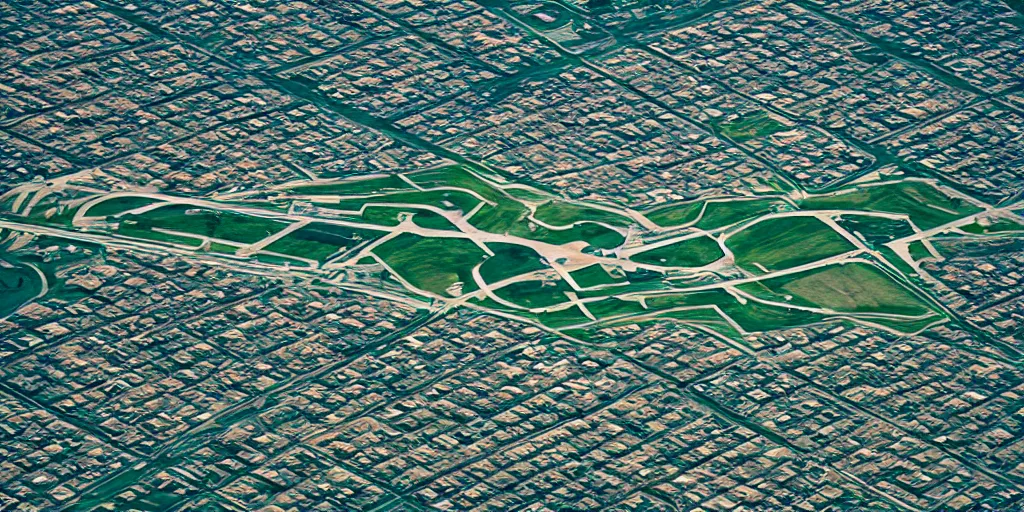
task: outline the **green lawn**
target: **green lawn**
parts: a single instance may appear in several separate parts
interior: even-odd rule
[[[896,239],[912,236],[915,232],[907,221],[857,215],[848,215],[841,218],[836,222],[848,231],[860,233],[869,245],[877,247]]]
[[[673,295],[658,296],[647,300],[648,307],[655,310],[686,306],[716,305],[727,315],[745,330],[751,332],[760,332],[805,325],[823,320],[825,316],[789,308],[764,305],[751,301],[743,304],[723,290],[706,291]]]
[[[671,227],[686,224],[696,219],[700,212],[704,204],[703,202],[693,202],[689,203],[682,203],[665,206],[650,210],[646,213],[646,217],[656,224],[662,227]]]
[[[918,262],[926,258],[931,258],[933,255],[921,241],[913,241],[908,246],[908,250],[911,257],[914,261]]]
[[[396,226],[400,223],[399,214],[406,213],[412,216],[413,223],[424,228],[443,230],[459,231],[456,227],[442,215],[433,211],[410,208],[371,206],[362,211],[361,219],[368,223],[384,226]]]
[[[123,196],[103,201],[92,206],[84,214],[88,216],[99,217],[105,217],[117,214],[126,211],[132,210],[156,203],[157,200],[145,197]]]
[[[517,282],[493,291],[497,296],[508,301],[527,308],[537,308],[548,307],[570,301],[564,293],[573,289],[561,279],[552,281],[545,281],[537,280]]]
[[[470,224],[483,231],[498,234],[504,234],[510,231],[513,227],[522,222],[522,219],[529,213],[526,207],[514,201],[505,200],[498,202],[496,206],[486,205],[482,208],[469,219]]]
[[[293,188],[289,190],[295,194],[310,195],[358,195],[405,190],[412,190],[411,186],[396,175],[389,175],[384,177],[351,179],[335,183],[316,185],[306,185]]]
[[[463,282],[463,293],[478,289],[472,277],[472,269],[484,258],[485,253],[470,240],[453,238],[426,238],[406,233],[386,242],[372,251],[415,287],[441,295],[448,296],[446,289],[456,282]]]
[[[1024,231],[1024,220],[1013,220],[998,218],[983,225],[977,222],[959,228],[966,232],[974,234],[989,234],[1015,232]]]
[[[762,273],[754,264],[759,264],[771,271],[795,267],[849,251],[855,248],[852,244],[821,221],[812,217],[788,217],[767,220],[749,227],[731,236],[727,241],[727,245],[734,253],[737,265],[752,272]]]
[[[594,264],[589,266],[575,271],[570,274],[573,279],[581,288],[587,288],[595,286],[625,282],[625,277],[613,276],[604,268],[599,264]]]
[[[489,243],[488,247],[495,254],[485,261],[480,270],[481,276],[486,283],[496,283],[515,276],[543,269],[548,267],[541,262],[541,256],[528,247],[513,244],[499,243]]]
[[[662,266],[685,267],[699,267],[714,262],[724,255],[717,241],[707,236],[701,236],[632,255],[630,260],[640,263]]]
[[[715,201],[709,202],[704,212],[696,226],[702,229],[710,230],[731,225],[762,216],[766,214],[785,210],[787,204],[779,199],[766,199]]]
[[[723,135],[739,143],[758,138],[788,129],[785,125],[770,117],[767,113],[759,112],[735,119],[730,121],[718,123],[714,123],[719,132]]]
[[[612,249],[622,244],[626,239],[616,231],[597,224],[585,223],[566,230],[551,230],[538,226],[531,232],[526,222],[520,222],[513,226],[509,234],[556,245],[561,245],[577,241],[586,241],[590,246],[603,249]]]
[[[353,228],[338,225],[322,223],[311,223],[279,239],[266,247],[266,251],[316,260],[324,261],[340,250],[347,250],[369,240],[375,239],[383,236],[383,232]]]
[[[502,192],[463,168],[459,166],[451,166],[443,168],[416,172],[408,175],[411,181],[424,188],[445,187],[455,187],[473,191],[490,201],[497,203],[508,200]]]
[[[553,226],[567,226],[579,221],[586,221],[602,222],[610,225],[626,227],[634,223],[630,218],[607,211],[555,200],[538,206],[534,214],[534,218],[540,221]]]
[[[39,294],[42,289],[42,284],[39,274],[29,267],[19,263],[2,260],[1,266],[5,263],[11,265],[10,267],[0,266],[0,317],[5,317]]]
[[[639,315],[649,312],[642,307],[638,301],[626,301],[615,298],[610,298],[600,301],[588,303],[587,308],[594,316],[600,319],[621,315]]]
[[[835,195],[817,196],[804,199],[800,204],[802,209],[813,210],[842,209],[907,214],[920,229],[929,229],[980,211],[979,208],[958,198],[949,197],[929,184],[921,182],[900,182],[890,184],[866,187]]]
[[[400,204],[432,206],[447,210],[458,209],[468,213],[480,202],[477,198],[465,192],[459,191],[410,191],[357,199],[347,199],[335,204],[323,206],[338,210],[353,211],[359,211],[366,203],[383,204]]]
[[[255,243],[285,228],[287,223],[266,218],[192,207],[184,205],[173,205],[152,210],[141,215],[125,215],[121,221],[135,221],[134,230],[149,230],[157,228],[245,243]]]
[[[566,326],[579,324],[592,321],[575,305],[571,307],[563,310],[552,312],[538,314],[537,319],[548,327],[554,328],[558,328]]]
[[[796,274],[761,281],[762,286],[778,295],[791,295],[807,303],[841,312],[852,313],[889,313],[913,316],[929,313],[931,309],[911,292],[872,265],[863,263],[851,263],[843,265],[834,265]],[[781,301],[777,296],[774,300]]]

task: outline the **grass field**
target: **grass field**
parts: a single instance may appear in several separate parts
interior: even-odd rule
[[[737,142],[743,142],[779,132],[787,130],[786,126],[772,118],[766,113],[760,112],[726,122],[720,123],[715,123],[715,126],[721,134]]]
[[[984,224],[977,222],[959,228],[966,232],[974,234],[990,234],[1016,232],[1024,231],[1024,219],[1018,221],[1000,218]]]
[[[611,249],[619,246],[625,241],[624,237],[617,232],[597,224],[585,223],[566,230],[550,230],[537,225],[532,232],[525,221],[515,224],[509,234],[557,245],[578,241],[585,241],[593,247],[604,249]]]
[[[647,312],[638,301],[627,301],[614,298],[607,299],[587,304],[588,310],[596,317],[600,319],[621,315],[636,315],[643,314]]]
[[[663,266],[692,267],[699,267],[713,262],[725,255],[716,241],[709,236],[703,236],[635,254],[630,259],[638,263]]]
[[[480,269],[481,277],[488,283],[496,283],[508,278],[543,269],[548,267],[541,262],[541,256],[528,247],[513,244],[497,243],[491,243],[486,246],[495,254],[485,261]]]
[[[852,233],[856,232],[862,235],[867,244],[876,247],[896,239],[912,236],[914,232],[911,226],[908,222],[901,220],[855,215],[846,215],[836,221],[840,226]]]
[[[373,249],[374,253],[383,260],[395,271],[415,287],[444,296],[450,296],[446,291],[455,282],[463,282],[463,293],[478,289],[472,277],[472,268],[484,258],[485,253],[470,240],[450,238],[426,238],[406,233],[388,241]]]
[[[918,262],[924,259],[933,257],[931,253],[921,241],[913,241],[908,246],[908,250],[912,259]]]
[[[501,191],[459,166],[451,166],[437,169],[416,172],[408,175],[409,179],[423,188],[446,187],[452,187],[461,188],[473,191],[488,200],[496,203],[508,200]]]
[[[520,222],[529,213],[526,207],[513,201],[501,201],[496,206],[486,205],[474,214],[469,220],[470,224],[483,231],[499,234],[503,234],[509,231]]]
[[[702,306],[715,305],[745,330],[751,332],[759,332],[804,325],[822,320],[824,316],[796,309],[764,305],[751,301],[743,304],[723,290],[711,290],[684,294],[662,296],[646,300],[650,309],[656,310],[687,306]]]
[[[468,193],[460,191],[410,191],[357,199],[347,199],[335,204],[323,205],[333,209],[349,211],[358,211],[367,203],[382,205],[411,205],[431,206],[447,210],[458,209],[468,213],[480,202],[477,198]]]
[[[28,266],[15,262],[0,260],[0,318],[5,317],[18,309],[24,304],[38,295],[42,289],[42,283],[38,274]]]
[[[318,223],[311,223],[283,237],[267,246],[265,250],[272,252],[316,260],[323,261],[340,250],[352,248],[366,241],[378,238],[385,233],[330,224]]]
[[[794,267],[846,252],[855,248],[852,244],[821,221],[812,217],[786,217],[763,221],[736,233],[727,240],[727,245],[734,253],[737,265],[747,270],[757,273],[762,273],[755,263],[771,271]]]
[[[550,281],[533,280],[517,282],[493,291],[495,294],[505,300],[527,308],[537,308],[548,307],[570,301],[564,293],[573,289],[561,279]]]
[[[153,210],[137,216],[131,215],[122,217],[122,221],[131,220],[135,221],[134,230],[149,230],[157,228],[244,243],[254,243],[267,237],[286,227],[286,223],[270,219],[207,209],[195,208],[183,205],[172,205]]]
[[[871,211],[888,213],[907,214],[920,229],[929,229],[968,215],[979,212],[980,208],[956,198],[949,197],[928,183],[908,181],[884,185],[865,187],[849,192],[826,196],[816,196],[804,199],[800,204],[802,209],[813,210],[838,209]]]
[[[105,217],[118,214],[122,212],[140,208],[157,202],[157,200],[149,198],[143,197],[124,196],[103,201],[94,205],[84,212],[86,216],[101,217]]]
[[[404,213],[411,215],[413,223],[421,227],[432,229],[458,231],[456,227],[442,215],[433,211],[410,208],[371,206],[362,211],[361,219],[368,223],[384,226],[397,226],[400,222],[400,215]]]
[[[549,225],[558,226],[567,226],[579,221],[594,221],[616,226],[626,227],[634,223],[632,219],[617,214],[602,210],[560,201],[552,201],[539,206],[534,213],[534,218]]]
[[[538,314],[537,319],[544,324],[552,328],[558,328],[566,326],[579,324],[591,321],[576,305],[563,310],[552,312]]]
[[[290,189],[292,193],[310,195],[357,195],[406,190],[413,190],[409,184],[397,176],[393,175],[366,179],[356,179],[328,184],[300,186]]]
[[[599,264],[594,264],[587,267],[575,271],[570,274],[571,276],[581,288],[587,288],[595,286],[610,284],[621,283],[626,281],[625,277],[613,276]]]
[[[708,203],[704,213],[696,224],[698,228],[710,230],[731,225],[748,220],[770,213],[786,209],[786,203],[780,200],[772,199],[755,199],[751,200],[717,201]]]
[[[811,305],[847,313],[889,313],[913,316],[929,313],[931,309],[911,292],[872,265],[863,263],[852,263],[843,265],[833,265],[805,272],[764,280],[759,283],[764,289],[774,293],[775,297],[765,297],[780,302],[786,301],[780,296],[791,295],[795,301],[803,305]],[[740,288],[757,296],[764,296],[754,288],[746,285]]]
[[[703,202],[694,202],[690,203],[675,204],[650,210],[645,215],[649,220],[662,227],[670,227],[683,225],[693,221],[698,217],[704,204]]]

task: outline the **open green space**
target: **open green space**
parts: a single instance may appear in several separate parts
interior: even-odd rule
[[[1024,219],[1014,219],[999,218],[990,220],[976,222],[959,228],[967,233],[976,234],[992,234],[1018,232],[1024,231]]]
[[[431,229],[458,231],[458,228],[449,221],[442,215],[433,211],[408,208],[376,206],[368,206],[363,211],[361,218],[365,222],[378,225],[391,227],[399,225],[401,214],[411,215],[413,224],[421,227]]]
[[[627,282],[624,275],[613,275],[600,264],[594,264],[572,272],[570,274],[574,281],[582,288],[621,283]]]
[[[556,245],[562,245],[573,242],[585,241],[592,247],[603,249],[612,249],[621,245],[626,240],[620,233],[598,224],[584,223],[565,230],[552,230],[534,225],[534,229],[531,230],[527,222],[520,222],[513,226],[509,234]]]
[[[417,191],[403,192],[359,198],[346,199],[326,206],[334,209],[348,211],[359,211],[366,204],[400,207],[400,205],[419,206],[431,206],[447,210],[457,209],[467,213],[475,208],[479,202],[477,198],[467,192],[454,190],[436,190],[434,191]]]
[[[890,184],[865,187],[823,196],[814,196],[804,199],[800,203],[801,209],[814,210],[857,210],[898,214],[906,214],[919,228],[926,230],[981,211],[981,209],[961,199],[948,196],[928,183],[915,181],[904,181]]]
[[[813,217],[784,217],[766,220],[750,226],[735,234],[727,240],[726,245],[734,252],[736,264],[749,271],[760,273],[759,265],[770,271],[795,267],[847,252],[855,248],[852,244],[820,220]]]
[[[314,195],[355,195],[370,194],[406,190],[413,190],[409,184],[396,175],[389,175],[381,177],[351,179],[330,183],[305,185],[291,188],[290,191],[297,194]]]
[[[107,217],[153,204],[159,201],[151,198],[132,196],[122,196],[103,201],[92,206],[84,212],[85,215],[95,217]]]
[[[893,240],[911,236],[915,233],[912,227],[908,222],[901,220],[860,215],[844,215],[836,221],[843,228],[852,233],[861,235],[863,240],[868,244],[876,248]]]
[[[786,210],[788,206],[783,200],[765,198],[763,199],[751,199],[720,201],[709,201],[700,219],[696,224],[698,228],[710,230],[732,225],[771,213]]]
[[[689,203],[677,203],[656,208],[645,213],[645,215],[649,220],[662,227],[672,227],[687,224],[695,220],[699,216],[704,204],[703,202],[691,202]]]
[[[4,259],[0,259],[0,318],[4,318],[14,312],[24,304],[37,296],[42,290],[43,284],[38,273],[27,265]]]
[[[914,261],[919,262],[924,259],[933,257],[932,255],[922,241],[913,241],[908,246],[908,250],[911,257]]]
[[[617,298],[612,297],[602,300],[588,303],[586,307],[594,316],[600,319],[622,315],[639,315],[648,312],[638,301],[621,300]]]
[[[285,228],[286,223],[267,218],[238,214],[224,211],[196,208],[184,205],[171,205],[152,210],[141,215],[126,215],[121,218],[122,225],[132,222],[130,231],[135,232],[156,229],[160,229],[251,244],[259,241]]]
[[[717,241],[707,235],[681,241],[673,244],[649,250],[632,255],[630,259],[638,263],[662,266],[681,267],[700,267],[711,263],[721,258],[724,254]]]
[[[460,166],[449,166],[442,168],[417,172],[408,175],[409,179],[423,188],[448,187],[461,188],[475,192],[487,200],[496,203],[509,200],[500,190]]]
[[[824,308],[846,313],[887,313],[910,316],[928,314],[932,310],[909,290],[871,264],[857,262],[848,264],[839,264],[742,285],[738,288],[755,296],[779,302],[786,302],[785,296],[793,296],[793,303]]]
[[[505,300],[527,308],[545,308],[570,301],[565,293],[573,289],[562,280],[557,280],[534,280],[517,282],[493,291],[496,295]]]
[[[740,143],[765,136],[782,131],[788,130],[787,126],[774,119],[766,113],[758,112],[733,119],[723,122],[713,123],[718,132],[736,142]]]
[[[600,222],[611,225],[626,227],[635,222],[630,218],[603,210],[560,201],[551,201],[537,207],[533,217],[539,221],[552,226],[567,226],[580,221],[587,221]]]
[[[506,233],[519,223],[524,222],[523,218],[529,213],[526,207],[514,201],[503,201],[493,205],[485,205],[469,219],[470,224],[480,230],[492,233],[501,234]]]
[[[485,282],[492,284],[516,276],[548,268],[542,261],[542,257],[529,247],[512,244],[500,243],[490,243],[486,246],[495,254],[489,258],[481,265],[480,273]]]
[[[805,325],[823,320],[825,316],[810,312],[792,308],[767,305],[748,300],[745,305],[723,290],[704,291],[674,295],[663,295],[647,299],[647,306],[653,310],[687,307],[708,306],[716,306],[724,313],[748,332],[760,332]]]
[[[320,261],[324,261],[339,251],[350,249],[367,241],[384,236],[383,232],[373,231],[326,223],[311,223],[288,234],[265,247],[266,251]]]
[[[463,283],[462,292],[467,293],[478,289],[472,276],[472,270],[486,255],[476,244],[469,240],[457,238],[426,238],[406,233],[375,247],[372,251],[404,279],[417,288],[445,296],[452,296],[446,290],[457,282]]]
[[[557,311],[540,313],[536,315],[536,318],[545,325],[552,328],[558,328],[590,322],[590,318],[585,315],[579,307],[573,305],[571,307]]]

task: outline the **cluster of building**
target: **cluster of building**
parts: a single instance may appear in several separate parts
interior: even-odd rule
[[[964,316],[968,321],[997,338],[1018,345],[1024,328],[1024,243],[1018,238],[1008,238],[1000,240],[979,241],[963,240],[944,240],[935,244],[943,258],[939,260],[926,260],[920,267],[938,282],[934,284],[936,295],[946,304]]]
[[[284,270],[105,247],[45,237],[12,249],[5,231],[0,248],[34,263],[48,278],[49,293],[0,321],[0,509],[33,510],[81,505],[100,510],[613,510],[847,509],[1007,510],[1024,501],[1024,376],[1018,366],[1024,307],[1020,237],[978,240],[964,234],[933,241],[944,260],[921,260],[921,283],[959,319],[910,337],[840,322],[732,338],[675,322],[648,322],[596,330],[580,341],[468,307],[439,311],[419,310],[371,265],[336,276],[341,288]],[[0,6],[0,191],[34,179],[73,175],[72,188],[40,191],[39,208],[53,208],[105,190],[156,190],[203,197],[319,178],[396,173],[445,165],[460,155],[569,196],[643,207],[706,196],[834,187],[883,168],[934,176],[994,203],[1020,198],[1024,160],[1021,28],[1001,2],[833,2],[642,0],[589,1],[551,11],[591,38],[568,50],[555,44],[556,30],[530,30],[535,4],[521,1],[508,9],[470,0],[365,0],[341,1],[138,0],[131,2],[9,0]]]

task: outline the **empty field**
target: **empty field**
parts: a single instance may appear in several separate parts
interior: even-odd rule
[[[118,197],[100,202],[94,205],[84,212],[85,215],[95,217],[105,217],[136,209],[158,202],[158,200],[144,197],[127,196],[123,197]]]
[[[801,208],[811,210],[857,210],[901,214],[907,214],[920,229],[929,229],[981,211],[979,208],[958,198],[949,197],[928,183],[908,181],[883,185],[866,187],[832,195],[809,197],[800,202]]]
[[[374,248],[373,252],[384,261],[396,272],[415,287],[444,296],[452,296],[446,290],[457,282],[463,283],[463,293],[478,289],[472,277],[472,269],[484,258],[485,253],[470,240],[453,238],[426,238],[410,234],[403,234]]]
[[[498,243],[492,243],[487,245],[494,255],[489,257],[480,268],[481,277],[488,283],[496,283],[506,279],[531,272],[548,268],[541,260],[541,256],[529,247],[512,244]]]
[[[151,230],[155,228],[244,243],[255,243],[285,228],[287,223],[265,218],[238,214],[224,211],[195,208],[183,205],[172,205],[153,210],[137,216],[131,215],[123,217],[122,221],[134,221],[134,230]]]
[[[378,238],[384,233],[325,223],[311,223],[277,240],[266,247],[266,251],[321,261],[325,260],[340,250],[352,248],[366,241]]]
[[[760,272],[759,265],[771,271],[794,267],[813,262],[849,251],[855,248],[852,244],[821,221],[813,217],[786,217],[763,221],[753,225],[731,236],[726,243],[735,255],[737,265],[749,271]]]
[[[701,236],[635,254],[630,259],[638,263],[670,267],[700,267],[716,261],[724,255],[717,241],[707,236]]]
[[[907,289],[870,264],[860,263],[851,263],[843,265],[835,265],[762,281],[758,284],[777,295],[771,299],[778,301],[786,300],[778,296],[791,295],[801,303],[847,313],[887,313],[911,316],[926,314],[932,310]],[[744,290],[760,296],[753,287],[743,287]]]
[[[0,260],[0,318],[4,318],[12,313],[25,303],[40,293],[43,285],[38,274],[31,268],[23,264],[11,263],[5,260]]]

